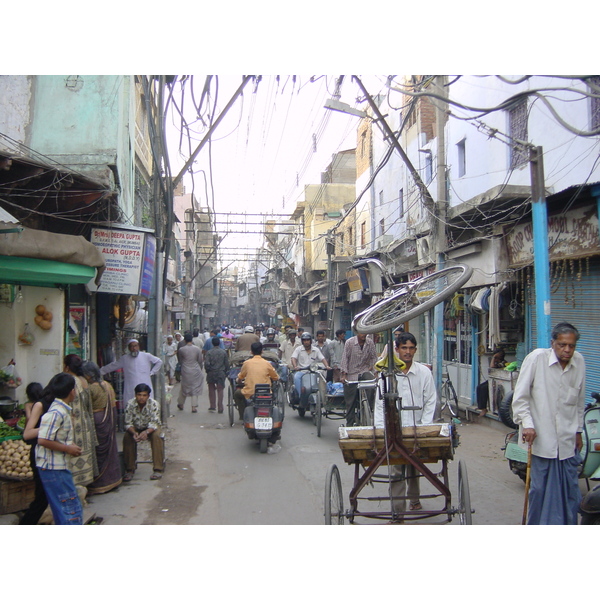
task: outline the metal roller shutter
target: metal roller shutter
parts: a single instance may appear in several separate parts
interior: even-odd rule
[[[562,321],[569,322],[579,330],[581,336],[576,349],[583,355],[586,362],[586,399],[595,391],[600,392],[600,353],[598,349],[600,338],[600,257],[593,257],[588,260],[583,259],[582,264],[576,259],[574,269],[569,268],[568,273],[552,291],[551,296],[552,326]],[[537,348],[537,332],[535,310],[532,310],[532,336],[533,348]]]

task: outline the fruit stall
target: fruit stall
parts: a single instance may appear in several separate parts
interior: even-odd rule
[[[12,399],[0,399],[0,515],[26,510],[34,497],[35,488],[34,487],[33,474],[30,462],[30,446],[23,440],[22,435],[25,419],[25,412],[17,407],[17,403]]]

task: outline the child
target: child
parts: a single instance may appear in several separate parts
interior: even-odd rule
[[[76,395],[75,378],[67,373],[60,373],[53,377],[49,385],[54,393],[55,399],[49,409],[41,418],[36,449],[36,464],[56,524],[79,525],[83,523],[83,510],[73,480],[69,465],[67,454],[73,456],[81,456],[81,448],[73,443],[73,433],[70,413],[72,409],[70,405]]]
[[[27,385],[25,392],[28,401],[24,404],[24,408],[26,415],[26,423],[30,420],[31,414],[32,409],[35,403],[39,401],[43,391],[43,388],[41,384],[36,382],[32,382]]]

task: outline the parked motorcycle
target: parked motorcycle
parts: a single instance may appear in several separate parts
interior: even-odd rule
[[[584,423],[582,435],[583,446],[581,451],[582,463],[580,467],[579,477],[588,480],[600,480],[600,394],[595,392],[590,395],[594,401],[587,402],[584,414]],[[524,481],[526,477],[527,463],[527,451],[518,445],[518,429],[512,418],[509,408],[512,401],[512,391],[503,400],[504,410],[499,411],[504,424],[516,428],[505,437],[504,456],[508,460],[510,469]],[[593,489],[588,492],[581,502],[580,509],[582,516],[582,524],[600,524],[600,485],[596,485]]]

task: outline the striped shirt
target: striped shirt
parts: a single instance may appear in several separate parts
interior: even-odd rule
[[[40,439],[55,441],[68,445],[74,444],[74,439],[71,418],[72,407],[59,399],[55,399],[47,412],[42,416],[38,433],[38,443],[35,450],[36,464],[37,468],[52,470],[70,470],[70,456],[64,452],[60,451],[54,451],[39,444]]]
[[[378,358],[374,342],[370,338],[366,338],[362,349],[358,341],[358,337],[354,336],[345,342],[344,349],[340,366],[340,371],[346,374],[346,378],[351,381],[357,380],[358,376],[365,372],[372,371]]]

